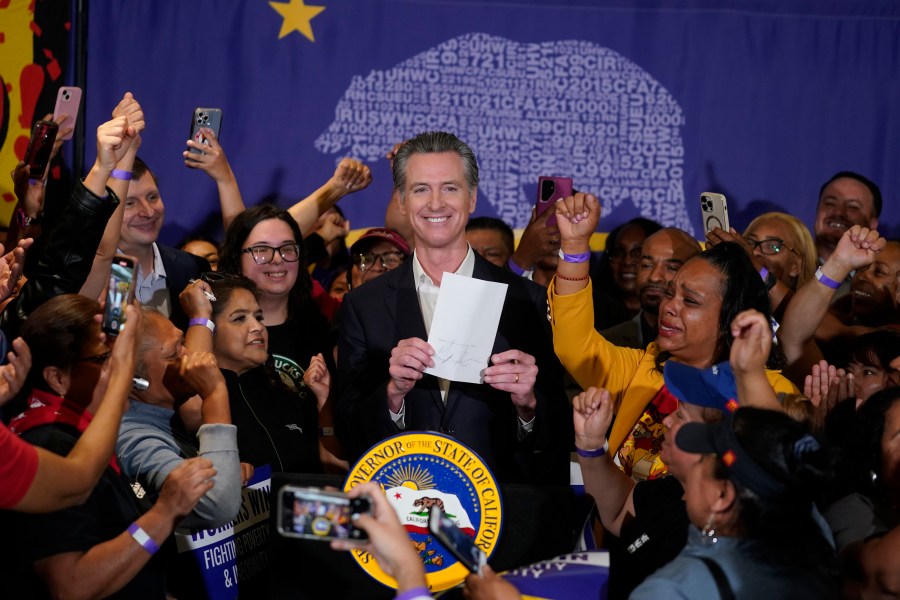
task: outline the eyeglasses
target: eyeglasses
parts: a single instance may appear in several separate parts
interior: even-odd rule
[[[623,248],[614,248],[608,251],[610,262],[622,262],[626,257],[635,262],[639,261],[642,256],[642,247],[637,247],[627,251]]]
[[[799,256],[799,253],[794,249],[786,245],[784,241],[778,238],[767,238],[762,240],[746,239],[748,243],[754,250],[758,248],[763,255],[776,255],[781,252],[782,248],[786,248]]]
[[[111,355],[111,350],[99,355],[97,355],[84,357],[76,359],[74,362],[90,362],[102,365],[108,360]]]
[[[353,263],[358,266],[362,273],[376,265],[376,261],[380,261],[381,265],[384,269],[389,270],[396,268],[404,261],[405,257],[403,253],[394,251],[395,252],[387,252],[379,254],[370,253],[358,254],[353,257]]]
[[[300,249],[298,244],[294,243],[288,243],[278,247],[274,247],[266,245],[257,245],[246,248],[242,252],[251,254],[255,263],[260,265],[270,263],[274,258],[275,251],[277,250],[283,260],[287,262],[297,262],[300,258]]]

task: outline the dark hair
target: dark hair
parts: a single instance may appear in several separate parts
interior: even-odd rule
[[[626,228],[635,226],[641,229],[645,235],[645,239],[663,228],[658,222],[642,217],[636,217],[612,229],[608,234],[605,241],[604,249],[591,276],[595,283],[595,290],[619,298],[623,295],[614,282],[612,275],[611,262],[611,251],[617,243],[619,237]]]
[[[208,236],[201,234],[188,234],[178,243],[177,248],[183,250],[186,245],[190,243],[195,241],[199,241],[206,242],[212,245],[218,250],[219,246],[218,242],[212,238]]]
[[[900,356],[900,332],[889,329],[882,329],[863,334],[850,339],[850,345],[848,363],[853,362],[865,365],[871,365],[887,370],[892,360]]]
[[[208,282],[213,294],[216,298],[215,302],[211,303],[213,309],[212,314],[213,320],[220,315],[229,301],[234,291],[242,289],[248,291],[258,300],[260,296],[258,288],[254,282],[248,278],[243,276],[229,276]]]
[[[259,223],[271,219],[279,219],[289,226],[300,249],[297,281],[290,291],[288,305],[288,318],[291,319],[296,313],[297,307],[311,302],[312,280],[308,272],[302,234],[298,225],[288,211],[269,204],[263,204],[247,209],[234,218],[227,230],[221,247],[219,267],[220,272],[243,276],[241,262],[244,244],[252,231]]]
[[[157,176],[153,173],[145,162],[139,157],[135,157],[132,169],[134,180],[140,179],[145,173],[149,173],[155,185],[158,187],[159,183]]]
[[[820,187],[819,196],[820,202],[826,187],[835,181],[844,178],[852,179],[862,184],[867,187],[871,194],[873,199],[873,206],[875,213],[875,217],[879,217],[882,210],[883,201],[882,194],[878,186],[872,181],[866,177],[858,173],[851,171],[840,171],[834,175]]]
[[[767,289],[746,252],[740,245],[734,242],[722,242],[700,253],[691,260],[704,260],[718,270],[724,276],[720,290],[722,304],[718,324],[718,338],[713,360],[713,364],[728,361],[734,339],[731,330],[731,323],[738,314],[749,309],[754,309],[762,313],[771,323],[771,305]],[[767,365],[770,369],[779,367],[783,361],[783,356],[774,343]],[[656,359],[658,369],[662,370],[662,365],[672,354],[668,352],[660,352]]]
[[[515,238],[514,233],[510,226],[500,219],[486,216],[470,218],[466,225],[465,231],[482,230],[491,230],[500,232],[504,242],[508,247],[511,254],[515,250]]]
[[[395,155],[392,166],[392,172],[394,187],[403,196],[405,192],[406,176],[409,158],[415,154],[424,154],[453,152],[459,155],[462,160],[467,184],[470,191],[474,190],[479,184],[479,171],[476,157],[471,148],[452,133],[437,131],[427,131],[420,134],[404,142]]]
[[[882,471],[882,442],[887,414],[900,399],[900,387],[893,387],[876,392],[856,411],[855,418],[847,438],[841,449],[839,468],[840,482],[840,495],[857,492],[876,500],[887,497],[884,485],[885,476]]]
[[[735,487],[738,504],[738,522],[743,536],[782,543],[793,537],[801,544],[808,543],[810,535],[822,537],[811,517],[813,502],[832,480],[830,453],[810,437],[807,428],[782,412],[749,407],[738,409],[733,418],[733,430],[739,444],[756,464],[785,488],[779,495],[761,495],[737,479],[730,477],[729,470],[718,456],[714,475],[717,479],[729,479]]]
[[[99,313],[100,308],[97,302],[77,294],[64,294],[52,298],[31,312],[21,330],[21,335],[31,351],[32,365],[27,378],[28,387],[52,392],[43,377],[44,367],[53,366],[63,369],[71,367],[82,356],[85,345],[91,339],[95,325],[94,317]]]

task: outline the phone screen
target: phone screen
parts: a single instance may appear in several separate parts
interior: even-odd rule
[[[134,280],[134,259],[126,256],[116,255],[113,260],[111,268],[102,325],[102,330],[106,333],[114,336],[121,332],[125,323],[125,308],[131,300]]]
[[[438,506],[432,506],[429,515],[429,528],[433,535],[461,562],[473,573],[479,573],[486,560],[485,553],[475,545],[474,539],[465,534]]]
[[[367,498],[350,499],[340,493],[335,493],[318,490],[284,486],[279,493],[279,516],[278,529],[280,534],[285,536],[321,540],[339,539],[357,541],[364,541],[368,540],[366,532],[353,526],[353,514],[370,513],[370,504]]]

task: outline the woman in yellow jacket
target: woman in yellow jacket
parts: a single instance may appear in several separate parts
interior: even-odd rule
[[[721,243],[685,263],[668,286],[659,310],[659,337],[644,350],[617,347],[606,340],[593,328],[592,290],[589,275],[589,240],[599,221],[600,207],[596,197],[580,193],[557,202],[557,217],[560,234],[561,257],[555,277],[548,289],[555,350],[563,365],[583,389],[592,386],[607,388],[613,396],[617,412],[608,440],[610,450],[616,452],[622,469],[636,479],[651,479],[668,474],[665,465],[658,456],[665,431],[662,420],[676,408],[676,401],[664,386],[661,366],[667,360],[674,360],[699,368],[706,368],[728,359],[732,340],[732,321],[743,310],[756,309],[768,317],[771,313],[766,285],[742,247],[734,243]],[[778,372],[768,370],[765,375],[776,392],[797,393],[798,389]]]

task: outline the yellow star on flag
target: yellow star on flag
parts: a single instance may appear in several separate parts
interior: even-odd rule
[[[290,3],[274,2],[269,2],[270,6],[284,18],[279,34],[279,40],[292,32],[296,30],[300,32],[311,41],[315,42],[310,20],[326,9],[322,6],[305,5],[303,0],[290,0]]]

